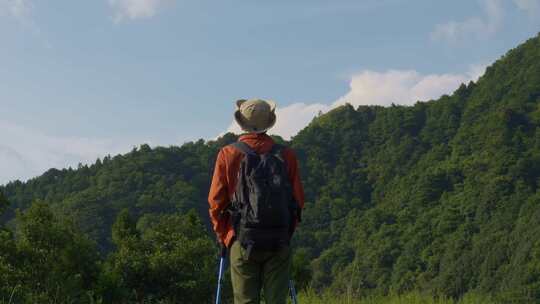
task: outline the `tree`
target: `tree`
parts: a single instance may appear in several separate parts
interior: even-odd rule
[[[52,212],[47,205],[37,202],[27,210],[17,215],[17,239],[15,240],[12,233],[8,231],[0,231],[0,266],[3,270],[0,276],[1,294],[11,293],[9,297],[15,302],[36,303],[66,301],[76,301],[84,304],[88,298],[85,293],[92,290],[98,273],[98,256],[95,244],[79,232],[72,223],[57,218]]]
[[[215,251],[214,245],[206,233],[204,226],[193,210],[185,215],[173,215],[151,216],[153,222],[147,223],[144,231],[137,230],[133,219],[125,209],[120,213],[113,227],[113,237],[117,250],[110,257],[105,270],[107,277],[114,281],[114,285],[123,292],[115,294],[109,293],[105,299],[112,301],[129,298],[139,302],[151,299],[163,300],[181,303],[207,303],[215,282],[214,277],[215,267],[213,258]]]

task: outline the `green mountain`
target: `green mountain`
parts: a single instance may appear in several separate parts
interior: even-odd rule
[[[307,199],[303,222],[295,238],[296,248],[294,273],[300,285],[356,295],[398,293],[418,290],[437,295],[459,297],[469,292],[493,294],[503,301],[523,302],[540,300],[540,112],[540,35],[507,53],[490,67],[477,83],[462,84],[452,95],[406,107],[344,106],[316,118],[288,143],[298,152]],[[111,231],[119,213],[125,209],[137,222],[124,229],[144,240],[145,230],[162,214],[185,214],[193,208],[204,223],[208,223],[206,198],[216,154],[220,147],[235,140],[236,136],[229,134],[216,141],[188,143],[180,147],[152,148],[144,145],[127,154],[104,158],[89,166],[61,170],[51,169],[43,175],[25,183],[15,182],[0,188],[11,204],[2,219],[11,227],[16,227],[21,220],[14,220],[15,209],[24,210],[36,202],[49,208],[59,218],[68,218],[79,229],[96,242],[103,256],[131,248]],[[186,227],[199,227],[195,220],[168,219],[169,223],[187,221]],[[138,286],[133,290],[145,290],[145,286]]]

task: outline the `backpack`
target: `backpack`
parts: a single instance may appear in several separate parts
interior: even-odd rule
[[[269,152],[264,154],[257,154],[245,143],[239,141],[231,145],[242,152],[245,156],[241,163],[235,192],[231,204],[232,223],[237,239],[242,247],[248,250],[248,257],[252,250],[260,250],[275,251],[289,245],[298,206],[293,196],[292,184],[289,179],[286,163],[282,156],[283,146],[275,144]]]

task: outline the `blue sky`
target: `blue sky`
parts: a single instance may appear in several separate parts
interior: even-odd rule
[[[354,104],[412,104],[418,100],[428,100],[453,91],[462,82],[477,79],[487,65],[540,30],[540,0],[481,0],[439,1],[427,0],[299,1],[111,0],[76,1],[0,0],[0,184],[15,179],[25,179],[38,175],[48,168],[74,166],[80,162],[87,163],[105,155],[125,152],[142,143],[157,145],[176,145],[199,138],[211,139],[228,130],[235,130],[231,120],[235,99],[249,97],[272,98],[280,106],[278,122],[274,132],[289,138],[308,123],[313,116],[346,102]]]

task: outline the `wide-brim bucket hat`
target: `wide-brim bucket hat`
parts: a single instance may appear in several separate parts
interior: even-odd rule
[[[237,122],[242,130],[251,133],[261,133],[265,132],[274,126],[276,122],[276,116],[275,112],[276,108],[276,104],[274,101],[258,99],[248,99],[250,100],[241,99],[236,102],[237,108],[234,115]]]

